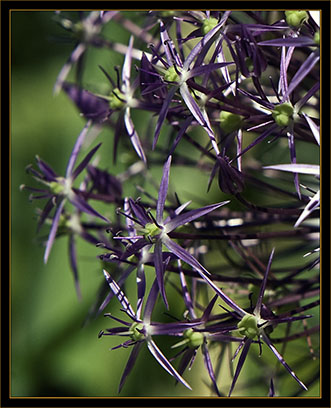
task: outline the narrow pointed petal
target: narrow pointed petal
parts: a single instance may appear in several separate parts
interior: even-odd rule
[[[157,143],[160,132],[164,121],[167,115],[169,108],[171,102],[174,95],[178,88],[178,86],[173,86],[169,91],[164,101],[161,109],[159,114],[158,115],[158,120],[156,126],[155,131],[152,148],[154,150]]]
[[[74,63],[77,62],[82,55],[85,51],[86,49],[86,45],[82,43],[81,43],[77,45],[77,46],[73,51],[70,56],[68,60],[64,65],[59,73],[55,83],[53,91],[55,95],[59,93],[65,80],[69,73]]]
[[[194,220],[205,215],[214,210],[220,207],[229,203],[231,201],[226,201],[215,204],[212,204],[201,208],[192,210],[187,212],[188,213],[183,213],[177,216],[166,223],[165,227],[165,231],[168,233],[172,231],[178,227]]]
[[[146,287],[146,282],[144,268],[144,264],[140,264],[137,268],[137,275],[136,279],[137,287],[137,312],[136,314],[138,320],[139,318],[140,320],[143,303]]]
[[[75,194],[71,197],[69,197],[69,201],[78,209],[90,215],[100,218],[109,224],[109,220],[91,207],[88,203],[77,194]]]
[[[56,180],[57,176],[57,175],[53,169],[45,162],[37,156],[36,155],[37,164],[38,166],[45,176],[47,180],[48,181],[52,181]]]
[[[210,278],[208,278],[209,273],[192,255],[177,244],[168,237],[163,237],[163,244],[180,259],[188,264],[199,273],[202,278],[209,284],[221,298],[224,302],[236,311],[240,316],[243,316],[247,313],[241,308],[225,294],[222,290],[218,288]]]
[[[124,385],[127,378],[131,371],[138,356],[140,350],[143,343],[139,342],[134,345],[132,350],[120,381],[118,392],[120,393]]]
[[[85,125],[79,135],[77,139],[69,159],[66,171],[66,178],[70,177],[77,159],[77,157],[80,151],[87,134],[90,126],[91,126],[91,120],[89,120]]]
[[[180,259],[178,259],[178,263],[180,274],[180,279],[184,297],[184,302],[187,309],[192,319],[195,319],[196,317],[192,300],[187,286],[184,272],[183,272],[181,267],[181,263]]]
[[[53,196],[51,196],[51,197],[47,202],[44,208],[39,217],[37,227],[37,232],[39,232],[41,228],[48,216],[51,210],[53,209],[54,205]]]
[[[156,220],[158,224],[161,224],[163,219],[163,212],[168,190],[169,179],[170,167],[172,158],[173,157],[169,156],[163,168],[163,173],[161,181],[160,186],[157,203],[156,212]]]
[[[318,144],[319,146],[320,144],[320,127],[315,124],[314,122],[307,114],[303,113],[303,115],[307,122],[312,132],[314,137]]]
[[[62,199],[57,209],[56,210],[51,228],[48,238],[46,246],[46,248],[44,256],[44,261],[45,265],[47,263],[50,252],[55,239],[61,214],[65,203],[65,199]]]
[[[126,53],[123,65],[122,72],[122,84],[123,90],[122,88],[123,93],[125,93],[129,91],[130,85],[131,67],[132,55],[133,42],[134,38],[131,34],[129,41],[129,44]]]
[[[129,136],[132,144],[137,154],[141,160],[145,163],[147,162],[145,154],[139,138],[138,134],[135,129],[131,118],[130,111],[130,107],[126,107],[124,117],[125,126]]]
[[[238,362],[233,380],[231,386],[228,396],[230,397],[233,391],[233,390],[238,378],[244,363],[250,347],[252,340],[247,338],[245,341],[244,346],[242,351]]]
[[[309,203],[306,206],[298,219],[295,224],[294,227],[298,227],[309,215],[311,213],[320,206],[320,189],[311,199]]]
[[[187,80],[196,76],[207,74],[217,69],[223,68],[226,66],[233,64],[233,62],[223,62],[221,63],[212,63],[196,67],[195,67],[188,72],[185,76],[185,80]]]
[[[158,286],[157,277],[154,281],[149,293],[146,303],[144,313],[144,322],[146,323],[150,323],[153,310],[155,306],[156,301],[159,294],[159,290]]]
[[[296,375],[285,361],[278,351],[277,350],[273,345],[268,337],[265,333],[262,333],[262,336],[263,340],[268,346],[275,355],[279,361],[286,369],[290,374],[299,384],[303,389],[307,391],[308,389],[304,384]]]
[[[308,74],[319,60],[320,56],[319,55],[319,49],[317,49],[309,55],[307,59],[305,60],[296,73],[293,77],[290,84],[289,85],[287,93],[284,95],[283,100],[285,100],[290,96],[293,91],[299,84]]]
[[[72,233],[69,237],[69,253],[71,268],[73,273],[75,286],[78,299],[81,300],[82,297],[79,282],[78,270],[77,263],[76,247],[75,243],[74,236]]]
[[[103,270],[104,276],[112,291],[116,296],[121,304],[126,313],[132,318],[135,319],[136,315],[129,301],[122,290],[121,289],[116,282],[111,276],[104,268]]]
[[[78,176],[86,167],[91,159],[95,153],[99,148],[101,145],[101,143],[100,143],[92,149],[86,156],[73,172],[72,175],[72,180],[75,180]]]
[[[157,280],[160,293],[167,309],[169,309],[168,301],[167,300],[165,291],[164,278],[164,266],[162,256],[162,242],[163,241],[159,240],[155,243],[154,254],[154,262]]]
[[[182,63],[174,45],[169,35],[163,22],[160,19],[160,35],[163,46],[168,64],[171,66],[175,64],[180,67],[182,67]]]
[[[216,393],[218,397],[222,396],[218,388],[211,360],[208,349],[205,343],[202,346],[202,352],[204,360],[204,363],[210,378],[212,382]]]
[[[174,368],[171,364],[163,354],[152,339],[149,339],[147,342],[148,349],[161,366],[172,376],[186,387],[191,390],[193,389],[190,386],[180,375]]]
[[[317,165],[293,163],[291,164],[281,164],[277,165],[265,166],[262,168],[266,169],[275,170],[286,171],[295,173],[308,174],[318,176],[320,175],[320,167],[321,166]]]
[[[259,295],[257,301],[254,311],[254,314],[260,316],[261,312],[261,307],[266,286],[269,272],[271,267],[271,265],[273,258],[275,250],[275,248],[273,248],[269,257],[268,263],[260,289]]]
[[[305,36],[301,36],[299,37],[292,37],[280,38],[269,40],[259,42],[258,45],[265,46],[286,47],[299,47],[316,46],[316,44],[312,38]]]

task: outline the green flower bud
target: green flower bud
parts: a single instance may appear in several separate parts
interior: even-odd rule
[[[125,105],[125,101],[124,103],[121,99],[125,100],[125,95],[117,88],[115,88],[112,93],[109,97],[109,105],[112,110],[122,109]]]
[[[191,328],[186,330],[185,330],[183,334],[184,336],[188,341],[187,345],[191,348],[195,348],[200,346],[203,344],[204,340],[204,335],[200,332],[196,332]]]
[[[289,11],[285,11],[286,21],[288,25],[295,28],[301,26],[304,22],[308,20],[308,14],[306,11],[302,10],[287,10]]]
[[[314,36],[314,41],[318,46],[320,43],[320,33],[321,32],[317,31]]]
[[[242,119],[244,119],[240,115],[225,111],[221,111],[220,116],[220,125],[222,129],[226,133],[230,133],[240,128],[242,124]]]
[[[144,327],[143,323],[140,323],[136,322],[132,324],[130,328],[130,338],[131,336],[132,340],[137,341],[143,340],[145,337],[145,336],[141,331]]]
[[[202,30],[203,35],[205,35],[210,31],[218,24],[218,20],[216,18],[212,17],[208,18],[210,19],[204,19],[202,23],[201,32]]]
[[[278,125],[282,127],[284,126],[288,126],[292,117],[294,111],[293,106],[289,103],[287,102],[280,105],[277,105],[272,113],[272,115],[275,121]]]

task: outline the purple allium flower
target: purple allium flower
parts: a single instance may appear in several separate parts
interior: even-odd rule
[[[58,176],[50,166],[37,156],[36,159],[40,172],[29,166],[26,170],[31,173],[36,180],[44,185],[45,189],[41,189],[25,186],[21,186],[22,189],[27,189],[39,194],[37,195],[30,195],[31,199],[48,199],[48,200],[39,218],[38,229],[42,226],[53,208],[56,208],[46,246],[44,257],[44,262],[47,262],[57,231],[61,215],[63,212],[65,204],[67,200],[80,211],[84,212],[94,217],[98,217],[109,223],[109,220],[95,210],[89,205],[81,191],[73,187],[73,183],[79,175],[85,169],[92,157],[99,148],[100,144],[93,148],[85,157],[78,166],[74,169],[77,158],[91,123],[87,122],[77,139],[67,165],[66,173],[65,177]]]
[[[140,203],[129,199],[130,210],[136,222],[136,229],[139,235],[134,236],[135,241],[123,254],[122,259],[125,259],[146,247],[151,248],[154,244],[154,261],[157,280],[160,292],[166,305],[168,306],[164,285],[164,271],[165,265],[162,255],[162,244],[180,259],[187,263],[194,268],[204,277],[208,271],[187,251],[172,240],[169,235],[173,231],[177,228],[202,216],[228,203],[229,201],[219,203],[182,213],[185,206],[179,207],[172,218],[168,217],[164,218],[164,209],[168,188],[171,159],[170,155],[164,166],[162,178],[156,206],[156,216],[155,218],[149,213],[145,209]],[[121,239],[126,237],[117,237],[117,239]]]
[[[156,279],[150,291],[145,305],[144,314],[141,315],[142,306],[145,294],[145,287],[143,284],[143,290],[140,290],[140,282],[138,282],[138,290],[137,313],[135,313],[129,301],[123,292],[107,271],[104,270],[104,274],[112,292],[116,295],[123,308],[123,310],[132,321],[132,324],[115,317],[110,314],[105,315],[120,323],[123,326],[109,329],[99,332],[99,337],[106,335],[116,335],[129,337],[129,340],[111,349],[113,350],[121,347],[125,347],[133,346],[130,356],[121,379],[119,387],[119,393],[121,390],[127,377],[131,371],[137,358],[141,346],[146,343],[149,350],[159,364],[172,376],[178,381],[191,390],[189,385],[173,367],[153,340],[152,336],[166,334],[172,334],[182,332],[195,325],[194,323],[185,323],[170,325],[165,325],[164,329],[162,324],[154,324],[151,320],[152,313],[158,294],[158,285]]]

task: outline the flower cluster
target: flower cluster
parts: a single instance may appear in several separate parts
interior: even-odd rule
[[[97,247],[96,258],[105,281],[93,307],[95,319],[107,309],[106,316],[118,325],[100,331],[99,336],[121,336],[126,340],[112,349],[130,348],[131,352],[119,384],[120,392],[144,344],[160,366],[183,387],[192,388],[185,376],[187,369],[194,371],[194,360],[201,349],[211,396],[244,395],[249,382],[241,370],[259,355],[264,368],[254,380],[264,385],[264,396],[284,396],[282,375],[287,374],[291,395],[303,396],[318,379],[314,371],[302,370],[295,359],[286,360],[287,348],[296,343],[306,360],[316,365],[318,360],[319,254],[319,130],[319,26],[309,11],[168,11],[95,11],[83,13],[77,22],[73,13],[56,13],[55,18],[75,39],[76,45],[56,80],[54,91],[66,93],[86,121],[70,155],[65,176],[60,176],[38,156],[36,170],[30,165],[27,170],[43,187],[21,186],[33,192],[30,199],[47,199],[44,208],[39,210],[38,231],[50,224],[44,257],[46,263],[57,237],[68,235],[70,262],[77,291],[80,297],[76,240],[82,239]],[[112,72],[99,65],[109,86],[109,92],[96,92],[97,83],[92,90],[93,77],[86,78],[84,69],[90,46],[122,55],[123,65]],[[96,138],[103,129],[113,140],[113,154],[108,159],[116,170],[118,161],[127,169],[121,173],[100,168],[91,159],[97,154],[110,155],[99,143],[86,153],[79,165],[75,166],[78,157],[86,147],[87,134],[93,131]],[[202,198],[199,189],[190,191],[191,200],[183,203],[187,185],[172,187],[181,165],[202,176],[205,182]],[[118,42],[104,35],[104,28],[118,24],[129,31],[128,41]],[[128,279],[134,274],[136,281],[137,303],[134,311],[126,291]],[[112,298],[117,298],[128,321],[112,314]],[[174,317],[168,322],[155,312],[155,305]],[[163,349],[157,344],[160,336],[169,339],[171,346]],[[151,176],[154,168],[163,169],[160,177]],[[263,358],[269,348],[273,358]],[[143,23],[135,25],[136,14]],[[178,295],[169,297],[170,289]],[[153,195],[152,185],[159,190]],[[120,155],[124,150],[132,155]]]

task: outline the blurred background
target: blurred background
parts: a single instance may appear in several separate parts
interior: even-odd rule
[[[56,239],[47,266],[43,262],[43,233],[37,238],[36,231],[36,209],[41,203],[28,201],[29,192],[19,190],[21,184],[39,187],[25,171],[27,165],[35,162],[36,153],[59,174],[64,174],[67,161],[77,137],[86,121],[80,117],[76,108],[65,94],[53,95],[53,88],[57,75],[73,49],[74,44],[68,40],[63,29],[54,22],[54,12],[12,11],[11,19],[11,217],[11,396],[16,397],[76,397],[117,396],[118,384],[130,351],[123,349],[112,351],[108,350],[121,342],[121,338],[97,337],[100,330],[110,326],[111,322],[102,316],[85,324],[85,319],[103,279],[100,266],[95,257],[102,253],[93,246],[79,243],[78,254],[82,301],[77,299],[67,255],[67,238]],[[192,370],[184,376],[194,389],[194,394],[180,385],[174,386],[174,381],[157,363],[145,347],[138,357],[137,362],[120,396],[169,396],[169,390],[173,390],[171,396],[207,396],[212,394],[206,383],[208,378],[202,376],[203,363],[200,352]],[[180,185],[184,185],[187,196],[183,195],[182,200],[192,199],[192,193],[201,200],[195,205],[203,205],[206,183],[206,176],[192,173],[192,169],[182,169],[171,179],[173,192]],[[94,68],[91,85],[98,81],[101,90],[108,82],[96,65],[101,65],[109,71],[116,65],[122,64],[124,58],[110,51],[92,50],[88,50],[88,59],[93,62]],[[114,173],[124,170],[123,163],[119,162],[116,169],[112,163],[112,133],[107,128],[97,138],[103,142],[101,165]],[[128,44],[129,33],[115,22],[111,29],[112,39]],[[260,360],[252,358],[250,366],[246,365],[241,375],[249,377],[252,370],[263,373],[266,368]],[[247,396],[266,395],[267,391],[255,383],[244,391]],[[205,202],[209,203],[226,199],[214,185]],[[296,385],[285,373],[282,383],[288,383],[289,394]],[[313,397],[319,394],[318,384],[314,383],[308,392]],[[134,119],[138,129],[142,126],[143,119],[134,114]],[[294,351],[293,359],[300,357],[300,347]],[[306,366],[299,368],[298,375],[310,369]],[[154,174],[157,182],[161,173],[158,167]],[[264,362],[275,358],[266,352]],[[130,280],[128,290],[134,287],[134,281]],[[306,350],[308,346],[302,340],[302,349]],[[115,299],[111,306],[119,309]],[[230,382],[230,378],[222,378],[225,384]]]

